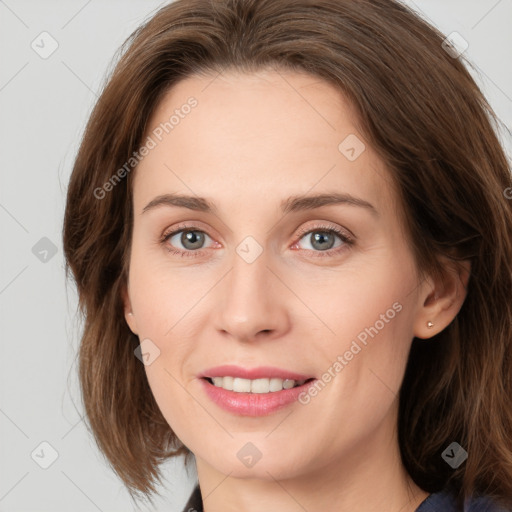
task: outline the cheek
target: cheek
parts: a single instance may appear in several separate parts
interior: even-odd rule
[[[311,397],[311,415],[321,414],[330,416],[329,423],[345,425],[348,416],[364,428],[374,428],[373,422],[381,421],[397,397],[406,364],[412,336],[412,304],[414,285],[414,272],[408,272],[410,261],[406,259],[380,258],[361,269],[352,268],[341,276],[336,283],[323,283],[327,293],[322,295],[316,292],[310,296],[312,308],[321,312],[321,318],[332,330],[324,339],[318,338],[316,354],[321,356],[319,370],[327,384],[319,393],[321,398]]]
[[[372,340],[391,339],[403,333],[409,319],[404,314],[413,295],[409,292],[414,288],[413,274],[407,271],[409,263],[406,259],[399,260],[396,256],[381,251],[378,256],[368,258],[362,263],[349,265],[335,272],[325,272],[314,279],[308,279],[299,275],[288,277],[294,284],[294,291],[306,304],[313,313],[310,323],[318,329],[318,342],[325,340],[320,346],[329,347],[331,357],[349,349],[352,341],[358,339],[363,344]]]
[[[150,365],[145,367],[147,377],[150,388],[159,408],[172,430],[179,435],[187,430],[185,424],[189,424],[190,420],[185,419],[195,417],[195,407],[190,397],[183,387],[179,377],[173,368],[169,368],[166,362],[165,353],[160,358]]]
[[[163,340],[172,336],[173,332],[180,329],[182,323],[188,321],[189,314],[194,312],[194,306],[207,291],[208,278],[199,271],[191,273],[165,264],[165,259],[161,256],[158,261],[152,261],[151,257],[145,257],[136,253],[132,257],[130,268],[130,298],[136,317],[139,335],[157,340]]]

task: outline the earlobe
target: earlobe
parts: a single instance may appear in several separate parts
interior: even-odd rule
[[[124,316],[127,323],[131,331],[136,335],[138,335],[136,320],[132,310],[131,303],[128,292],[125,285],[122,291],[122,298],[124,306]]]
[[[425,290],[419,297],[419,308],[414,327],[414,336],[421,339],[428,339],[445,329],[453,320],[460,310],[466,298],[470,273],[470,260],[456,261],[446,259],[442,276],[426,285]]]
[[[138,335],[138,333],[136,325],[136,321],[134,316],[132,312],[129,312],[125,314],[125,318],[128,325],[133,334]]]

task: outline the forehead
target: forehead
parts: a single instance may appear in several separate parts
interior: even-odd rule
[[[167,92],[151,116],[146,134],[154,140],[155,145],[138,165],[135,175],[134,200],[136,210],[140,211],[155,195],[174,192],[211,198],[219,205],[237,209],[263,205],[261,199],[277,205],[284,197],[312,192],[319,193],[336,191],[361,196],[382,210],[391,200],[390,178],[382,163],[357,128],[357,119],[353,108],[337,88],[315,76],[287,71],[263,71],[249,74],[231,71],[220,74],[195,75],[182,80]]]

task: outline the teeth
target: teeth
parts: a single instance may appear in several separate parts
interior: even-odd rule
[[[271,378],[263,378],[251,380],[247,379],[226,376],[224,377],[212,377],[213,384],[217,387],[220,387],[227,390],[238,392],[248,392],[261,394],[264,393],[275,392],[292,388],[304,384],[306,380],[297,381],[289,379]]]
[[[283,380],[278,378],[273,378],[269,379],[269,390],[270,392],[281,391],[283,388]]]
[[[225,378],[220,378],[224,381],[220,383],[220,387],[222,387],[227,390],[233,390],[234,382],[234,378],[232,377],[223,377]]]
[[[233,391],[238,392],[251,392],[251,381],[247,379],[238,378],[234,378],[233,385]]]
[[[250,389],[252,393],[267,393],[270,391],[269,380],[270,379],[262,378],[261,379],[257,379],[247,382],[250,382]]]

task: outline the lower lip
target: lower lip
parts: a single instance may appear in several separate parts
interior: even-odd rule
[[[253,393],[229,391],[215,386],[205,379],[200,379],[206,393],[213,402],[226,411],[240,415],[247,416],[265,416],[277,411],[297,401],[300,394],[306,391],[308,387],[316,381],[315,379],[304,384],[290,389],[280,391],[265,393]]]

